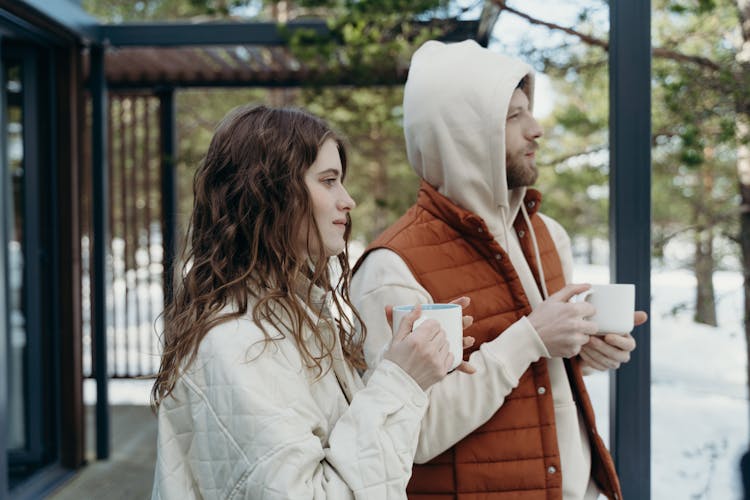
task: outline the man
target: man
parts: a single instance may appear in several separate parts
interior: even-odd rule
[[[542,130],[531,114],[534,78],[530,66],[467,42],[452,44],[428,42],[413,55],[404,96],[404,126],[409,161],[422,180],[416,204],[370,245],[356,267],[350,294],[368,329],[364,355],[372,367],[391,336],[383,311],[384,305],[450,301],[465,296],[472,299],[467,311],[475,321],[464,333],[477,339],[469,362],[478,370],[474,376],[454,372],[430,389],[430,408],[423,421],[416,462],[408,490],[411,498],[594,499],[600,492],[613,499],[622,497],[612,459],[596,431],[593,411],[582,377],[582,369],[614,369],[627,360],[636,343],[630,335],[593,337],[597,326],[584,319],[595,312],[589,303],[568,301],[589,286],[570,284],[572,257],[568,235],[558,223],[538,212],[541,194],[528,188],[537,180],[535,153]],[[645,313],[637,312],[635,324],[645,321]]]

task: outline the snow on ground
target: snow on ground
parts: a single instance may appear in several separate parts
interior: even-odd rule
[[[686,271],[656,271],[652,273],[651,291],[652,441],[652,499],[657,500],[685,499],[738,500],[742,498],[738,464],[748,445],[748,401],[746,379],[747,354],[742,326],[742,279],[739,273],[717,272],[713,278],[717,297],[718,329],[693,323],[691,306],[695,292],[695,278]],[[594,403],[599,425],[607,443],[608,436],[608,374],[591,376],[587,381]],[[607,283],[610,277],[606,266],[576,266],[575,280],[595,283]]]
[[[655,270],[652,275],[651,343],[652,351],[652,499],[657,500],[738,500],[742,498],[738,466],[740,456],[747,449],[749,412],[746,379],[747,352],[742,329],[742,281],[740,273],[716,272],[714,280],[718,302],[718,329],[692,323],[690,306],[694,296],[695,279],[686,271],[679,270],[667,271]],[[147,404],[151,380],[117,380],[110,383],[110,399],[112,404]],[[599,374],[587,378],[602,435],[608,440],[608,374]],[[608,283],[609,277],[607,266],[585,266],[577,265],[574,278],[579,282]],[[88,379],[83,390],[87,405],[95,401],[95,384]]]

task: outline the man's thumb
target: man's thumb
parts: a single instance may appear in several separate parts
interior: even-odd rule
[[[584,283],[582,284],[569,284],[564,287],[557,292],[553,294],[548,298],[555,299],[561,302],[567,302],[573,297],[590,289],[592,285]]]

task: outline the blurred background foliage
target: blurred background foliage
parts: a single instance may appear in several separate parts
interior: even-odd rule
[[[295,55],[309,61],[325,61],[333,77],[345,70],[359,86],[325,86],[325,78],[313,86],[289,89],[185,89],[178,92],[179,176],[183,225],[190,211],[192,174],[204,153],[216,123],[231,107],[249,102],[302,106],[327,119],[348,138],[351,169],[346,183],[359,205],[353,214],[355,238],[366,244],[406,210],[414,200],[418,181],[407,163],[402,128],[402,86],[377,86],[377,76],[404,68],[414,50],[425,40],[449,31],[457,19],[477,18],[483,6],[491,5],[500,10],[500,21],[510,17],[527,24],[527,35],[511,39],[495,29],[490,47],[523,58],[548,77],[555,97],[551,113],[542,120],[545,131],[538,160],[542,172],[538,186],[545,196],[544,211],[562,222],[574,238],[578,259],[591,262],[598,259],[596,247],[606,246],[608,211],[608,1],[580,0],[565,3],[576,15],[563,21],[524,11],[529,2],[422,0],[137,0],[84,0],[83,6],[99,18],[113,22],[165,20],[253,20],[285,22],[305,18],[326,19],[331,33],[323,39],[301,31],[288,40]],[[711,277],[716,269],[750,267],[750,222],[744,222],[742,209],[750,199],[738,177],[748,147],[746,122],[750,111],[749,53],[748,7],[739,0],[652,0],[652,157],[653,255],[662,264],[675,262],[693,270],[697,279],[695,320],[715,325],[715,299]]]
[[[693,270],[697,282],[694,308],[696,321],[716,325],[713,272],[722,269],[747,269],[750,264],[749,226],[742,216],[749,198],[738,178],[738,173],[749,168],[747,152],[748,136],[741,129],[750,108],[748,18],[748,2],[729,0],[652,0],[652,228],[653,256],[660,267],[677,265]],[[574,1],[578,13],[571,24],[524,13],[525,3],[498,1],[507,13],[527,20],[527,34],[515,40],[497,40],[501,50],[518,54],[551,79],[555,98],[552,114],[544,120],[546,135],[542,140],[540,163],[545,165],[539,183],[545,195],[545,210],[560,219],[578,243],[579,259],[593,260],[595,243],[607,238],[608,202],[608,54],[608,1]]]
[[[445,0],[403,0],[342,2],[314,0],[287,2],[232,0],[144,0],[135,2],[120,0],[84,0],[84,7],[99,18],[115,23],[126,22],[185,20],[195,21],[228,20],[282,21],[310,18],[327,19],[331,35],[324,39],[303,31],[290,36],[289,42],[295,56],[307,61],[324,61],[331,78],[319,78],[310,87],[279,89],[184,89],[177,93],[177,117],[179,142],[178,177],[180,200],[180,227],[186,228],[192,204],[192,177],[206,150],[216,124],[233,107],[251,102],[303,107],[327,119],[347,139],[350,166],[346,185],[359,205],[354,213],[354,237],[364,243],[371,240],[408,208],[414,200],[418,179],[407,163],[401,123],[403,86],[375,86],[372,73],[395,72],[406,67],[413,50],[426,40],[440,36],[464,10]],[[354,72],[358,86],[325,86],[340,71]],[[435,18],[437,22],[423,22],[419,20]]]

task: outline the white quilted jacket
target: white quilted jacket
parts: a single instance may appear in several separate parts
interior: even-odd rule
[[[158,414],[158,453],[152,499],[219,499],[354,498],[379,499],[404,498],[416,449],[421,420],[427,407],[427,396],[408,374],[395,364],[385,359],[372,373],[366,385],[345,360],[337,337],[331,369],[318,379],[314,370],[306,368],[291,334],[264,346],[264,335],[248,316],[224,323],[210,330],[202,342],[196,359],[178,381],[172,395],[161,403]],[[336,337],[327,327],[329,338]]]

